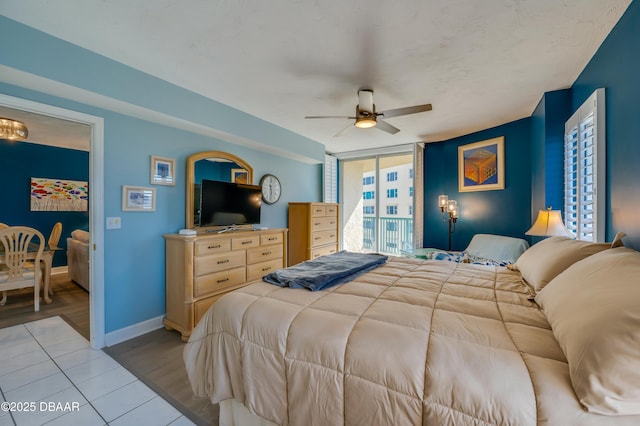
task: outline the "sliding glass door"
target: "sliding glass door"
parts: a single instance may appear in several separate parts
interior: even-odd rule
[[[369,158],[343,161],[341,180],[342,185],[341,198],[342,203],[343,249],[356,252],[377,252],[391,254],[400,254],[400,250],[413,248],[414,186],[414,170],[413,153],[406,154],[380,155]]]

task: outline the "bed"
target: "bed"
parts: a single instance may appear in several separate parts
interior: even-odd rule
[[[297,425],[419,425],[423,424],[602,425],[640,424],[640,286],[640,252],[625,248],[553,237],[531,247],[509,268],[492,265],[390,257],[385,264],[348,282],[320,291],[283,288],[260,281],[225,295],[204,316],[185,347],[184,360],[194,393],[221,405],[221,423],[247,424],[249,417],[264,424]]]

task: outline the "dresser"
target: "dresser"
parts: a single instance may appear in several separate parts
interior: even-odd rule
[[[210,306],[226,293],[260,279],[265,275],[286,265],[287,241],[287,229],[234,231],[220,234],[199,234],[195,236],[187,236],[175,234],[164,234],[166,263],[166,316],[164,323],[166,329],[181,331],[183,341],[187,341],[193,329]]]
[[[337,252],[339,248],[339,227],[338,204],[332,203],[303,203],[294,202],[289,203],[288,214],[289,238],[289,266],[297,264],[301,262]]]

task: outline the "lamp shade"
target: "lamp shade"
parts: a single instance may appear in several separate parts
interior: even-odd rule
[[[440,207],[443,212],[447,207],[448,200],[448,196],[444,194],[443,195],[439,195],[438,200],[439,207]]]
[[[567,229],[562,221],[561,212],[558,210],[552,210],[549,208],[546,210],[539,210],[538,216],[533,226],[524,234],[534,236],[563,236],[574,237]]]
[[[447,201],[447,211],[450,213],[451,217],[457,217],[457,209],[458,211],[457,201],[455,200],[451,200],[451,199]]]

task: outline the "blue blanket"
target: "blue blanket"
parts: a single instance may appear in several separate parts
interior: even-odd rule
[[[345,251],[341,251],[334,254],[323,256],[311,261],[307,261],[291,267],[275,271],[263,277],[263,281],[282,287],[299,288],[306,288],[312,291],[322,290],[336,285],[350,281],[363,274],[384,264],[388,256],[377,254],[354,253]]]

